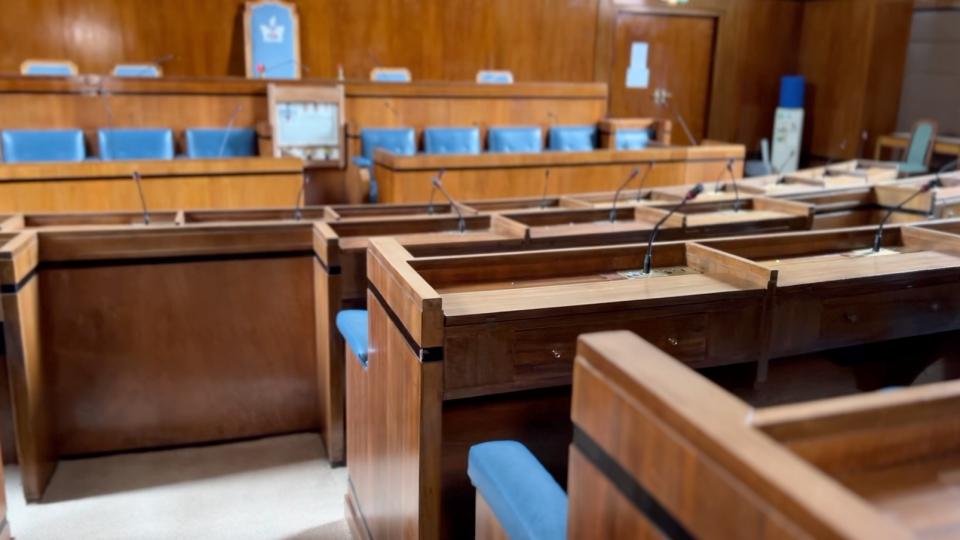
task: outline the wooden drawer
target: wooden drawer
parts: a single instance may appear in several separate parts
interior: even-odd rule
[[[572,373],[572,365],[576,352],[576,341],[579,334],[616,329],[631,330],[681,361],[693,362],[701,360],[706,352],[706,335],[707,315],[703,313],[692,314],[624,321],[623,325],[613,326],[609,323],[582,324],[515,331],[513,335],[513,359],[514,373],[517,378],[536,377],[542,374],[559,372]]]
[[[907,288],[823,299],[819,333],[822,348],[831,348],[946,331],[960,328],[960,284],[949,283],[925,287]]]

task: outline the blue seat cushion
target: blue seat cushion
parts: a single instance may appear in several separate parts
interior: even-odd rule
[[[568,508],[567,495],[553,478],[525,446],[515,441],[493,441],[472,446],[469,452],[467,471],[472,483],[483,497],[511,540],[565,540],[567,536],[567,522]]]
[[[10,163],[24,162],[77,161],[83,161],[86,157],[83,135],[82,130],[8,130],[1,132],[3,161]]]
[[[173,159],[174,155],[173,138],[172,130],[168,129],[102,129],[98,131],[99,152],[101,159],[110,160],[139,159]]]
[[[481,150],[479,129],[475,127],[467,127],[465,128],[425,128],[424,133],[424,152],[431,154],[479,154]]]
[[[368,344],[368,312],[365,310],[344,310],[339,312],[336,318],[336,323],[337,327],[347,344],[365,368],[367,364]]]
[[[588,151],[597,148],[598,129],[594,126],[558,126],[550,129],[548,137],[548,149],[558,151]]]
[[[540,127],[536,126],[532,127],[502,127],[490,128],[488,135],[488,147],[491,152],[538,152],[542,151],[542,131]]]
[[[625,129],[616,131],[616,150],[626,150],[643,149],[647,147],[648,143],[652,138],[651,130],[647,129]]]
[[[193,158],[244,157],[257,156],[256,135],[255,130],[247,128],[241,129],[203,129],[195,128],[186,130],[185,135],[187,156]]]

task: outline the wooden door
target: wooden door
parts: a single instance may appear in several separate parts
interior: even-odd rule
[[[672,95],[669,104],[683,116],[693,136],[700,142],[706,134],[712,75],[717,18],[709,16],[651,14],[620,12],[616,18],[614,34],[614,50],[610,80],[610,116],[615,117],[661,117],[673,120],[672,139],[673,144],[690,144],[689,139],[678,121],[669,111],[658,106],[653,99],[657,88],[666,88]],[[649,85],[645,88],[626,88],[627,70],[631,62],[631,47],[634,42],[648,43],[647,67],[649,71]]]

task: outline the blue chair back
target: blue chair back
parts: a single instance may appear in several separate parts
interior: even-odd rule
[[[550,129],[548,136],[548,149],[556,151],[587,151],[597,149],[598,133],[598,129],[594,126],[558,126]]]
[[[209,129],[194,128],[185,130],[186,154],[189,158],[210,158],[249,157],[257,155],[256,131],[252,128],[236,129],[221,129],[217,128]]]
[[[172,159],[174,155],[173,135],[171,129],[100,129],[98,133],[99,153],[102,160],[150,159]]]
[[[83,161],[86,157],[82,130],[6,130],[1,133],[3,160],[8,163],[33,162],[70,161]]]
[[[542,151],[542,132],[541,128],[537,126],[531,127],[500,127],[490,128],[488,135],[488,148],[490,152],[514,153],[523,152],[538,152]]]
[[[568,519],[568,497],[559,484],[525,446],[515,441],[500,440],[481,443],[471,447],[468,454],[468,476],[495,516],[509,538],[516,540],[563,540],[567,539]]]
[[[375,128],[373,129],[362,129],[360,134],[361,142],[361,152],[364,158],[369,160],[371,168],[375,148],[381,148],[400,155],[414,155],[416,151],[416,136],[414,128]]]
[[[112,74],[119,77],[136,77],[157,78],[161,76],[161,71],[158,65],[154,64],[119,64],[114,67]]]
[[[481,150],[479,129],[475,127],[457,128],[425,128],[424,133],[424,152],[431,154],[479,154]]]
[[[411,82],[412,78],[410,71],[405,68],[374,68],[371,72],[371,80],[377,82],[392,82],[407,83]]]
[[[25,61],[21,66],[21,74],[33,76],[72,76],[77,74],[77,67],[71,62],[65,61],[61,62],[51,61]]]
[[[651,129],[646,128],[644,129],[624,129],[616,132],[616,150],[628,150],[643,149],[647,147],[649,141],[654,137]]]
[[[933,124],[928,122],[918,122],[912,134],[905,158],[905,162],[911,165],[915,165],[926,166],[930,148],[933,143],[935,135],[935,129]]]

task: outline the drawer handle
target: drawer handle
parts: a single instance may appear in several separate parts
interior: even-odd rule
[[[667,340],[670,345],[674,346],[678,345],[678,340],[675,338],[671,337],[667,339]]]
[[[560,352],[556,350],[552,350],[551,352],[554,358],[558,359],[561,358],[561,354]]]
[[[849,314],[847,316],[848,321],[852,323],[856,323],[858,320],[859,319],[857,315]]]

